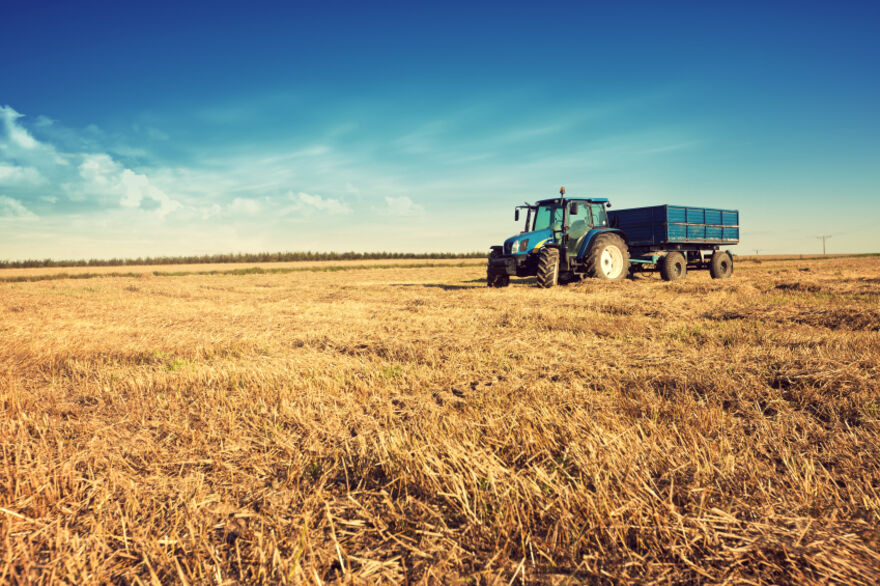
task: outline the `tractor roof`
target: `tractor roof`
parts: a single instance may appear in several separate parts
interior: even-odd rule
[[[607,198],[585,197],[565,197],[564,199],[567,201],[577,200],[582,201],[587,201],[591,203],[606,203],[610,200]],[[558,203],[562,198],[556,197],[558,198],[551,198],[537,201],[535,205],[549,204],[554,203]]]

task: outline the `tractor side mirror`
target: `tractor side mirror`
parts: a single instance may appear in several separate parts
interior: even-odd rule
[[[569,206],[569,215],[577,215],[578,211],[578,203],[576,202],[571,202]]]
[[[519,208],[516,208],[515,211],[515,221],[518,222],[520,217],[520,212]]]

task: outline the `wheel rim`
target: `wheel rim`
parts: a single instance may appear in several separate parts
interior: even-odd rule
[[[600,267],[603,274],[606,278],[615,278],[619,276],[623,269],[623,255],[619,248],[610,244],[602,252],[600,258]]]

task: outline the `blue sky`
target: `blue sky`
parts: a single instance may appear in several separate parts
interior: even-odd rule
[[[65,258],[294,250],[482,251],[515,232],[513,205],[551,195],[563,184],[569,193],[609,197],[617,208],[667,203],[741,209],[742,253],[817,252],[821,246],[814,236],[830,233],[829,252],[880,252],[880,41],[880,12],[873,3],[535,3],[149,2],[0,2],[0,259]]]

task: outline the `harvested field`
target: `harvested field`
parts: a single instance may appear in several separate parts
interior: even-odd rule
[[[11,281],[18,279],[23,281],[48,277],[69,276],[75,278],[90,278],[100,276],[139,275],[151,275],[155,273],[179,276],[180,273],[227,274],[259,270],[266,272],[308,272],[329,271],[354,267],[370,267],[455,266],[464,265],[483,266],[486,260],[474,259],[405,259],[352,260],[276,262],[231,263],[206,263],[184,264],[104,266],[66,267],[9,268],[0,270],[0,280]]]
[[[880,258],[740,262],[732,280],[713,281],[702,270],[675,284],[648,275],[614,285],[589,280],[547,291],[521,280],[506,289],[486,289],[482,263],[447,261],[428,266],[227,274],[104,276],[0,284],[0,582],[141,583],[544,583],[617,582],[877,583],[880,567]]]

